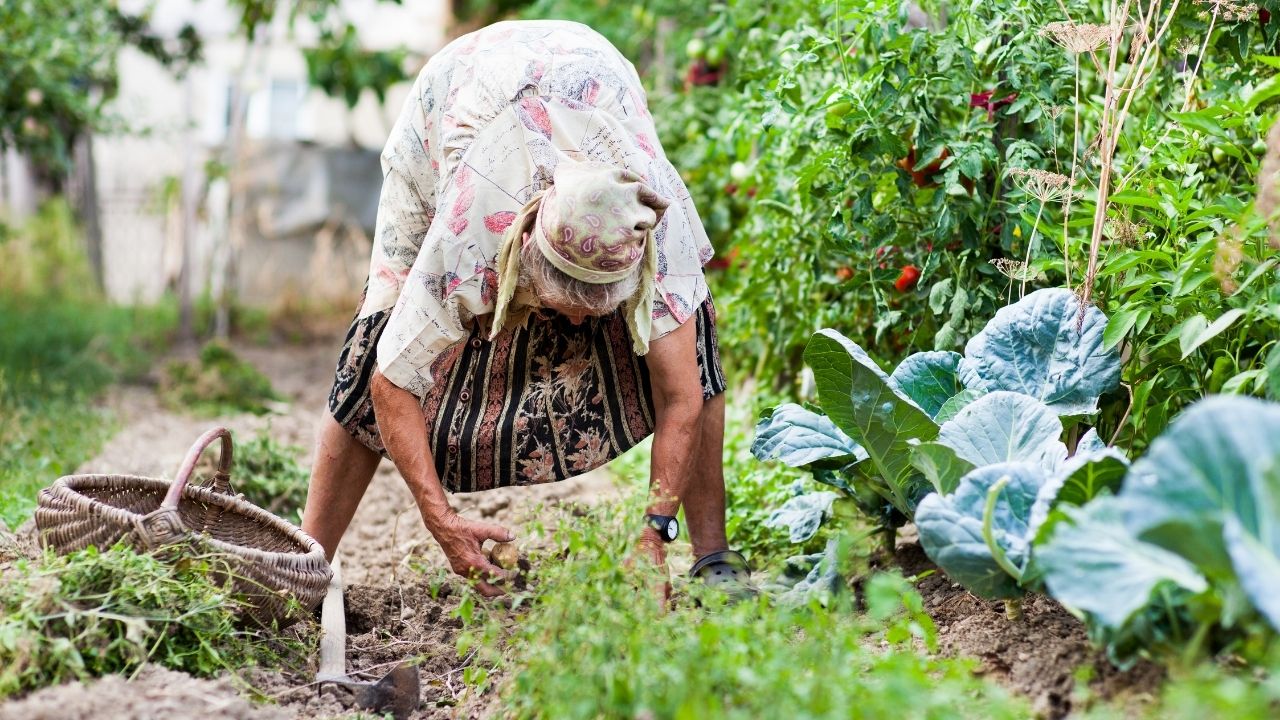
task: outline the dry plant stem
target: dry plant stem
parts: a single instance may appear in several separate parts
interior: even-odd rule
[[[1128,399],[1125,411],[1118,424],[1117,428],[1110,441],[1109,445],[1115,445],[1130,415],[1133,404],[1133,391],[1131,386],[1126,383],[1121,383],[1122,387],[1127,391]]]
[[[1114,124],[1114,136],[1111,140],[1112,152],[1118,145],[1121,133],[1134,97],[1139,89],[1149,80],[1158,63],[1160,42],[1167,31],[1181,0],[1173,0],[1166,17],[1153,39],[1147,31],[1147,27],[1153,25],[1157,9],[1162,0],[1151,0],[1148,13],[1144,18],[1140,28],[1142,32],[1141,38],[1135,36],[1135,41],[1143,43],[1141,60],[1134,66],[1130,76],[1131,82],[1126,91],[1124,104]]]
[[[1117,104],[1117,85],[1114,79],[1120,42],[1118,37],[1111,42],[1106,76],[1104,102],[1098,134],[1099,140],[1100,172],[1088,263],[1080,306],[1080,319],[1082,323],[1085,309],[1089,306],[1097,267],[1097,256],[1101,241],[1103,225],[1105,221],[1110,185],[1110,177],[1114,147],[1112,143],[1112,110]],[[1125,0],[1122,11],[1116,13],[1116,2],[1112,0],[1111,5],[1110,21],[1123,27],[1124,18],[1128,18],[1131,0]]]
[[[1181,0],[1174,0],[1154,37],[1146,29],[1153,26],[1162,0],[1150,0],[1141,19],[1141,24],[1132,41],[1139,45],[1131,50],[1132,55],[1142,54],[1139,60],[1130,70],[1128,88],[1118,84],[1114,78],[1119,50],[1119,37],[1112,45],[1109,57],[1104,107],[1099,130],[1101,167],[1089,255],[1080,308],[1080,321],[1083,322],[1084,313],[1091,301],[1093,288],[1097,273],[1098,259],[1109,202],[1114,154],[1133,99],[1141,87],[1153,73],[1158,54],[1159,43],[1168,30]],[[1128,18],[1132,0],[1126,0],[1120,12],[1111,14],[1114,22]],[[1124,104],[1120,105],[1120,95],[1124,95]]]
[[[1195,79],[1203,62],[1203,58],[1214,29],[1215,24],[1219,14],[1220,6],[1214,4],[1209,25],[1197,57],[1195,69],[1186,81],[1184,100],[1182,110],[1184,112],[1188,110],[1190,106],[1193,87]]]
[[[1074,189],[1078,167],[1079,151],[1079,123],[1080,65],[1079,54],[1076,54],[1074,60],[1074,79],[1073,135],[1072,162],[1070,176],[1070,187]],[[1069,235],[1069,221],[1074,195],[1074,191],[1068,195],[1063,212],[1063,245],[1065,284],[1069,289],[1072,285],[1071,278],[1071,265]]]
[[[1191,100],[1191,90],[1202,66],[1203,55],[1207,50],[1216,19],[1217,13],[1215,7],[1215,12],[1204,40],[1195,67],[1186,82],[1186,91],[1181,111],[1185,112],[1190,108]],[[1153,145],[1142,152],[1143,159],[1147,158],[1167,140],[1174,126],[1170,123]],[[1117,192],[1126,188],[1131,180],[1141,168],[1140,162],[1133,167],[1117,185]],[[1157,35],[1162,38],[1180,2],[1175,1],[1171,7],[1164,24]]]

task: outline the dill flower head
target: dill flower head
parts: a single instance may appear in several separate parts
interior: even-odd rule
[[[1025,262],[1007,258],[997,258],[989,261],[1001,274],[1015,281],[1024,282],[1033,280],[1038,274],[1034,268],[1029,268]]]
[[[1258,4],[1241,2],[1237,0],[1196,0],[1196,4],[1206,8],[1201,14],[1206,16],[1211,14],[1217,16],[1221,21],[1238,22],[1252,21],[1258,16]]]
[[[1115,32],[1112,26],[1064,21],[1060,21],[1047,24],[1040,29],[1039,34],[1050,39],[1070,52],[1079,54],[1096,50],[1111,42],[1115,36]]]
[[[1071,187],[1071,181],[1069,177],[1058,173],[1037,169],[1015,168],[1009,171],[1017,187],[1028,195],[1037,199],[1042,203],[1062,201],[1079,196]]]

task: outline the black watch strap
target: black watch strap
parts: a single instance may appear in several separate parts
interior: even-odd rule
[[[654,514],[650,513],[645,516],[646,524],[656,530],[664,543],[669,543],[675,540],[679,533],[679,525],[677,517]]]

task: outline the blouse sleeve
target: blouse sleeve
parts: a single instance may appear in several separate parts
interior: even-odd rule
[[[422,104],[428,80],[424,70],[415,83],[391,132],[388,141],[381,154],[381,162],[384,175],[376,221],[368,287],[361,313],[362,317],[393,306],[400,294],[436,212],[437,165],[428,155],[428,134],[432,126]]]
[[[390,382],[424,399],[435,383],[431,367],[441,353],[456,343],[463,341],[471,334],[469,328],[476,317],[487,311],[480,305],[484,277],[478,274],[456,282],[442,299],[436,300],[428,294],[419,294],[412,302],[398,301],[377,346],[377,360],[380,371]],[[410,282],[416,282],[415,273],[410,276]]]

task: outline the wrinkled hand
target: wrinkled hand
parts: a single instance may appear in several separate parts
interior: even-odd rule
[[[664,607],[670,599],[672,590],[666,563],[666,545],[661,539],[655,529],[646,527],[636,545],[636,557],[645,559],[652,563],[652,568],[641,568],[642,572],[654,573],[655,580],[652,589],[654,595]]]
[[[482,550],[483,541],[508,542],[514,540],[514,535],[506,528],[493,524],[469,520],[452,512],[443,518],[427,525],[448,559],[453,572],[475,582],[476,589],[485,597],[495,597],[506,593],[494,584],[507,580],[507,572],[490,562]]]

